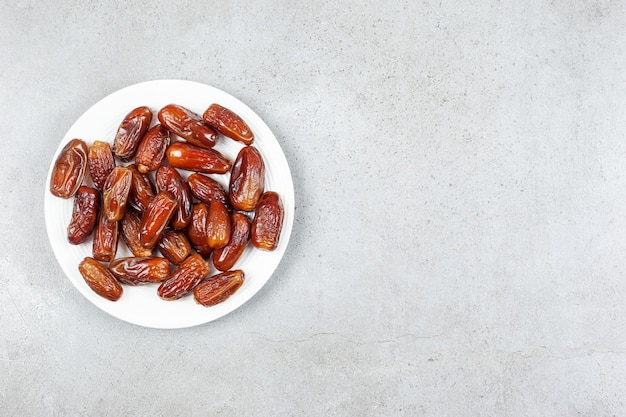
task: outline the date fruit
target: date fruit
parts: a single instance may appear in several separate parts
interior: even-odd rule
[[[192,199],[189,187],[177,170],[169,166],[163,166],[158,169],[156,175],[156,185],[159,192],[164,191],[170,194],[178,203],[177,209],[171,221],[171,226],[176,229],[181,230],[185,228],[189,223],[191,216]]]
[[[72,139],[62,150],[56,160],[52,170],[50,184],[50,192],[54,195],[58,197],[67,199],[73,196],[81,185],[83,181],[88,164],[88,149],[86,143],[80,139]]]
[[[78,268],[80,273],[90,288],[98,295],[111,301],[116,301],[121,297],[123,290],[121,286],[109,270],[93,258],[87,257],[79,264]]]
[[[93,182],[96,189],[102,190],[108,176],[115,167],[116,166],[113,153],[109,144],[109,143],[101,141],[96,141],[89,147],[88,154],[88,161],[89,171]]]
[[[141,220],[140,214],[131,209],[127,209],[124,216],[120,221],[121,234],[124,241],[135,257],[146,257],[152,255],[152,249],[147,249],[142,246],[139,239],[139,235]]]
[[[92,249],[93,257],[99,261],[106,262],[112,261],[115,257],[118,245],[119,227],[119,221],[109,221],[103,210],[101,207],[98,217],[98,221],[95,228]]]
[[[127,257],[114,260],[109,265],[109,269],[121,284],[136,285],[151,283],[160,283],[166,280],[170,274],[169,262],[166,258],[150,257]]]
[[[243,285],[246,276],[242,270],[234,270],[221,273],[205,279],[198,284],[193,290],[194,298],[197,303],[207,307],[213,306],[222,302],[229,298],[233,294]]]
[[[163,234],[158,244],[158,248],[162,255],[172,263],[176,265],[180,264],[183,261],[190,255],[192,251],[191,244],[183,232],[170,229],[166,229]]]
[[[219,271],[226,271],[232,268],[236,262],[242,255],[248,243],[250,236],[251,223],[247,216],[237,212],[230,215],[231,221],[231,234],[230,239],[227,245],[214,251],[212,255],[213,264]]]
[[[208,204],[213,200],[220,200],[224,205],[228,204],[227,194],[224,188],[214,179],[198,173],[191,173],[187,179],[188,184],[192,195],[202,202]]]
[[[247,146],[240,150],[233,166],[230,179],[229,192],[229,197],[232,207],[237,210],[248,211],[254,210],[264,189],[264,163],[260,153],[255,147]]]
[[[218,137],[216,131],[210,126],[197,114],[182,106],[174,104],[169,104],[161,109],[158,114],[159,121],[169,130],[173,133],[183,138],[190,143],[205,148],[210,148],[214,146]]]
[[[160,298],[167,300],[173,300],[178,299],[190,293],[196,285],[210,273],[210,268],[208,263],[198,254],[193,254],[184,260],[171,275],[169,278],[160,285],[157,291]]]
[[[132,177],[131,186],[128,198],[128,204],[140,212],[144,212],[150,202],[155,195],[154,187],[148,175],[139,172],[134,163],[126,167],[132,172]]]
[[[208,244],[208,237],[207,230],[209,219],[209,207],[204,203],[198,203],[193,206],[191,216],[191,220],[187,229],[187,235],[191,243],[196,251],[206,258],[211,255],[211,249]]]
[[[170,145],[165,153],[170,166],[186,170],[211,174],[212,173],[223,174],[229,171],[231,167],[230,161],[224,156],[218,152],[212,149],[204,149],[194,145],[181,142],[177,142]]]
[[[167,192],[161,191],[154,197],[143,214],[140,223],[140,236],[139,234],[140,243],[144,248],[151,249],[156,245],[170,220],[174,214],[178,204]]]
[[[116,156],[123,161],[130,161],[134,156],[141,140],[147,131],[152,121],[152,113],[149,107],[145,106],[141,106],[133,110],[125,116],[119,127],[114,140],[113,151]]]
[[[206,232],[208,240],[208,246],[213,249],[217,249],[226,246],[230,239],[231,231],[231,225],[229,212],[225,205],[219,201],[215,200],[208,205],[208,220]]]
[[[164,160],[165,151],[170,144],[170,132],[159,123],[147,132],[141,141],[137,150],[135,159],[138,171],[144,173],[158,169],[162,164],[163,158]]]
[[[75,194],[73,208],[72,217],[67,229],[68,237],[68,241],[72,244],[77,245],[85,241],[93,231],[98,218],[98,213],[100,206],[100,193],[96,189],[82,185]]]
[[[241,117],[229,109],[215,103],[210,105],[208,109],[203,113],[203,118],[206,122],[220,133],[234,140],[242,142],[247,145],[250,145],[254,139],[254,135],[248,126]]]
[[[106,179],[103,190],[103,206],[105,214],[110,221],[119,221],[124,215],[125,210],[132,182],[132,173],[128,168],[121,166],[116,166]]]
[[[264,250],[272,251],[277,247],[283,222],[283,207],[279,196],[276,192],[268,191],[262,195],[256,208],[254,217],[251,228],[251,241],[254,247]]]

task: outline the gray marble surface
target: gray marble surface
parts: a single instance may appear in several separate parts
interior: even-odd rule
[[[0,187],[2,203],[0,257],[0,414],[8,416],[79,415],[360,416],[624,416],[626,412],[626,8],[618,1],[435,2],[419,1],[372,4],[328,1],[136,2],[21,1],[0,3]],[[42,212],[46,173],[58,143],[75,120],[96,101],[118,89],[141,81],[166,78],[185,79],[211,84],[241,99],[262,117],[277,136],[291,166],[296,193],[296,215],[291,243],[273,278],[250,302],[216,322],[184,330],[155,330],[127,324],[96,309],[66,280],[48,244]]]

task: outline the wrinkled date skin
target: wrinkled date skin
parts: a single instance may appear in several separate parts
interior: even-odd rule
[[[169,166],[163,166],[157,170],[156,177],[156,185],[159,192],[164,191],[170,194],[178,203],[178,207],[171,221],[171,226],[176,229],[181,230],[185,228],[189,223],[191,217],[192,199],[189,187],[177,170]]]
[[[152,113],[149,107],[143,106],[135,109],[128,113],[119,126],[116,136],[114,140],[113,151],[116,156],[123,161],[130,161],[134,156],[141,140],[149,128],[152,120]]]
[[[227,245],[213,252],[212,257],[213,264],[219,271],[226,271],[231,269],[243,253],[249,241],[250,237],[251,223],[247,216],[241,213],[231,213],[231,236]]]
[[[138,285],[150,283],[160,283],[166,280],[170,274],[169,263],[168,259],[155,257],[128,257],[116,259],[109,264],[109,269],[120,283],[131,285]]]
[[[164,257],[169,260],[172,264],[177,265],[186,259],[192,252],[191,244],[183,232],[170,229],[166,229],[163,234],[158,244],[159,250]]]
[[[213,179],[204,175],[197,173],[192,173],[187,179],[188,184],[192,195],[202,202],[208,204],[213,200],[220,200],[224,205],[228,204],[227,194],[223,186]]]
[[[56,160],[51,173],[50,192],[54,195],[58,197],[67,199],[73,196],[81,185],[83,181],[88,164],[88,149],[86,143],[80,139],[72,139],[62,150]]]
[[[87,284],[95,293],[102,297],[111,301],[116,301],[121,297],[123,290],[121,286],[109,270],[96,260],[90,257],[86,257],[78,266],[79,271]]]
[[[128,198],[128,204],[132,207],[140,212],[146,211],[145,210],[152,199],[155,195],[154,187],[148,175],[139,172],[135,164],[131,164],[127,168],[131,171],[132,175],[131,186]]]
[[[212,173],[223,174],[229,171],[231,167],[230,161],[224,156],[218,152],[212,149],[205,149],[189,144],[181,142],[177,142],[170,145],[166,151],[166,156],[169,163],[172,167],[178,168],[186,170],[211,174]]]
[[[219,201],[215,200],[209,204],[207,230],[206,232],[208,240],[208,246],[213,249],[223,248],[229,242],[231,234],[231,224],[229,212],[226,206]]]
[[[93,257],[99,261],[106,262],[112,261],[115,257],[118,245],[119,229],[119,221],[110,221],[106,216],[103,209],[101,208],[98,216],[98,220],[94,232],[93,245],[92,247]]]
[[[221,273],[205,279],[196,286],[193,291],[195,301],[200,304],[206,307],[213,306],[222,302],[229,298],[233,294],[243,285],[246,276],[242,270],[234,270]]]
[[[132,173],[128,168],[121,166],[116,166],[106,179],[103,190],[103,206],[105,214],[110,221],[118,221],[124,216],[125,208],[127,203],[132,181]]]
[[[204,203],[198,203],[193,206],[190,223],[186,231],[189,240],[198,253],[199,253],[205,258],[211,255],[211,249],[208,245],[208,240],[207,229],[209,218],[209,207]]]
[[[210,273],[210,268],[208,263],[198,254],[193,254],[183,261],[171,275],[169,278],[160,285],[157,291],[160,298],[167,300],[173,300],[178,299],[190,293],[196,285]]]
[[[97,222],[100,205],[100,193],[96,189],[82,185],[75,194],[73,208],[72,217],[67,229],[68,237],[68,241],[72,244],[77,245],[85,241],[93,231]]]
[[[251,233],[251,241],[254,247],[264,250],[272,251],[277,247],[283,222],[283,207],[279,196],[276,192],[268,191],[262,195],[255,211],[255,216],[252,222]]]
[[[229,188],[229,197],[232,207],[237,210],[248,211],[254,210],[264,189],[264,163],[260,153],[255,147],[248,146],[241,149],[236,159],[232,169]]]
[[[139,234],[141,222],[141,215],[132,209],[127,209],[125,214],[120,223],[121,234],[124,241],[135,257],[146,257],[152,255],[152,250],[144,248],[141,244],[139,238]]]
[[[141,246],[148,249],[155,247],[170,220],[174,214],[178,204],[167,192],[161,191],[154,197],[148,206],[141,219],[139,237]]]
[[[220,133],[234,140],[242,142],[247,145],[250,145],[254,139],[253,133],[243,119],[233,111],[215,103],[210,105],[208,109],[203,113],[203,118],[206,122]]]
[[[165,155],[165,151],[170,144],[170,132],[159,123],[148,131],[143,138],[140,143],[135,157],[135,161],[139,172],[144,173],[158,169],[162,164]]]
[[[115,167],[116,166],[113,153],[109,144],[109,143],[101,141],[96,141],[89,147],[88,156],[88,161],[89,171],[93,182],[96,189],[102,190],[108,176]]]
[[[183,138],[190,143],[205,148],[210,148],[214,146],[218,137],[216,131],[210,126],[197,114],[182,106],[174,104],[169,104],[161,109],[158,114],[159,121],[169,130],[173,133]]]

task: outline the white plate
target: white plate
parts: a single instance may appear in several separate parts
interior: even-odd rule
[[[206,323],[219,318],[238,308],[254,296],[264,285],[274,272],[285,252],[291,233],[294,216],[294,194],[292,178],[286,158],[273,133],[257,114],[236,98],[216,88],[195,82],[179,80],[158,80],[136,84],[120,90],[106,97],[94,105],[77,120],[61,141],[51,162],[46,183],[45,200],[45,219],[49,239],[58,262],[71,282],[88,300],[107,313],[122,320],[138,325],[155,328],[184,328]],[[232,110],[245,120],[255,135],[254,146],[258,148],[266,162],[265,189],[279,192],[284,206],[284,221],[278,247],[272,252],[261,251],[249,245],[234,267],[245,271],[245,282],[239,290],[223,303],[208,308],[196,304],[192,296],[174,301],[164,301],[157,296],[157,285],[137,286],[123,285],[124,293],[118,302],[111,302],[95,294],[87,285],[78,270],[78,264],[87,256],[91,256],[92,238],[77,247],[68,243],[66,230],[71,216],[73,200],[54,197],[49,190],[50,175],[57,156],[66,143],[75,138],[81,138],[89,145],[96,140],[104,140],[112,144],[119,124],[129,111],[140,106],[149,106],[153,112],[153,125],[159,122],[156,116],[159,109],[170,103],[180,104],[201,115],[211,103],[217,103]],[[234,161],[239,150],[243,145],[220,135],[216,149]],[[117,257],[132,256],[120,237]],[[227,188],[229,175],[209,175]],[[91,179],[87,176],[85,182],[91,185]]]

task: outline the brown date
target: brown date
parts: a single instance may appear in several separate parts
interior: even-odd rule
[[[98,216],[98,220],[94,232],[93,245],[92,247],[93,257],[99,261],[106,262],[112,261],[115,257],[118,245],[119,227],[119,221],[110,221],[106,216],[103,209],[101,208]]]
[[[103,200],[103,206],[105,214],[110,221],[118,221],[124,216],[125,208],[127,203],[132,181],[132,173],[128,168],[121,166],[116,166],[111,172],[107,178],[102,192]]]
[[[151,249],[156,245],[170,220],[174,214],[178,204],[167,192],[161,191],[153,198],[141,218],[139,237],[140,243],[144,248]]]
[[[214,251],[212,257],[213,264],[219,271],[226,271],[232,268],[243,253],[248,243],[250,236],[251,223],[247,216],[241,213],[231,213],[231,236],[227,245]]]
[[[78,266],[79,271],[87,284],[98,295],[111,301],[116,301],[121,297],[123,290],[121,286],[109,270],[92,257],[86,257]]]
[[[139,235],[141,220],[140,214],[131,209],[127,209],[124,216],[120,221],[121,234],[124,241],[135,257],[146,257],[152,255],[152,250],[144,248],[141,244],[139,239]]]
[[[218,182],[211,178],[198,173],[191,173],[187,179],[188,184],[192,195],[204,203],[208,204],[213,200],[220,200],[224,205],[228,204],[228,200],[226,191]]]
[[[62,150],[56,160],[52,170],[50,184],[50,192],[55,196],[68,199],[73,196],[81,185],[84,178],[88,163],[88,149],[86,143],[80,139],[72,139]]]
[[[234,270],[221,273],[207,278],[201,281],[193,290],[194,298],[197,303],[207,307],[213,306],[222,302],[229,298],[233,294],[243,285],[246,276],[242,270]]]
[[[217,140],[217,132],[210,126],[197,114],[182,106],[174,104],[169,104],[161,109],[158,114],[158,118],[162,125],[175,134],[183,138],[190,143],[205,148],[210,148],[214,146]]]
[[[208,211],[208,220],[206,233],[208,238],[208,246],[213,249],[217,249],[226,246],[230,239],[231,231],[231,224],[229,212],[225,205],[218,200],[214,200],[209,204]]]
[[[115,163],[114,156],[109,143],[101,141],[96,141],[89,147],[88,154],[88,161],[89,171],[93,182],[96,189],[102,190],[106,180],[111,171],[115,168]]]
[[[183,232],[170,229],[166,229],[163,234],[158,244],[159,250],[164,257],[174,264],[178,265],[191,254],[192,250],[191,245],[187,238]]]
[[[138,171],[144,173],[158,169],[162,164],[166,150],[170,143],[170,132],[159,123],[148,131],[143,138],[140,143],[136,153],[135,159]]]
[[[156,185],[159,192],[164,191],[170,194],[178,203],[177,209],[171,221],[171,225],[174,229],[183,230],[189,223],[191,216],[192,197],[188,185],[175,168],[168,166],[161,166],[156,173]]]
[[[119,127],[114,140],[113,151],[115,155],[123,161],[130,161],[134,156],[141,140],[147,131],[152,121],[152,113],[149,107],[141,106],[133,110],[125,116]]]
[[[253,133],[243,119],[231,110],[215,103],[210,105],[208,109],[203,113],[203,118],[206,122],[220,133],[232,139],[242,142],[247,145],[250,145],[254,139]]]
[[[252,222],[251,231],[251,243],[257,248],[270,251],[274,250],[278,244],[284,216],[282,203],[279,196],[276,192],[266,191],[261,197],[255,211],[255,216]]]
[[[206,257],[210,256],[211,249],[208,245],[208,238],[207,229],[209,218],[209,207],[204,203],[198,203],[193,206],[191,216],[191,220],[186,231],[189,240],[196,251],[206,258]]]
[[[160,283],[166,280],[170,273],[169,262],[166,258],[150,257],[128,257],[116,259],[109,264],[109,269],[119,282],[130,285],[137,285],[151,283]]]
[[[128,204],[132,207],[141,212],[145,211],[149,203],[155,195],[154,187],[148,175],[139,172],[135,164],[127,165],[127,167],[132,173],[131,187],[129,193],[128,200]]]
[[[229,197],[232,207],[237,210],[248,211],[254,210],[264,189],[264,163],[260,153],[255,147],[247,146],[240,150],[233,166],[230,179],[229,192]]]
[[[161,283],[157,291],[160,298],[167,300],[174,300],[182,297],[190,293],[196,285],[210,273],[210,268],[208,263],[198,254],[193,254],[184,260],[170,276],[167,280]]]
[[[98,216],[98,212],[100,207],[100,193],[96,189],[82,185],[75,194],[73,208],[72,217],[67,229],[68,235],[68,241],[72,244],[76,245],[85,241],[92,232],[96,224]]]
[[[170,165],[173,167],[196,172],[224,174],[230,170],[231,164],[227,158],[218,152],[212,149],[204,149],[191,144],[181,142],[177,142],[170,145],[166,152],[166,156]]]

